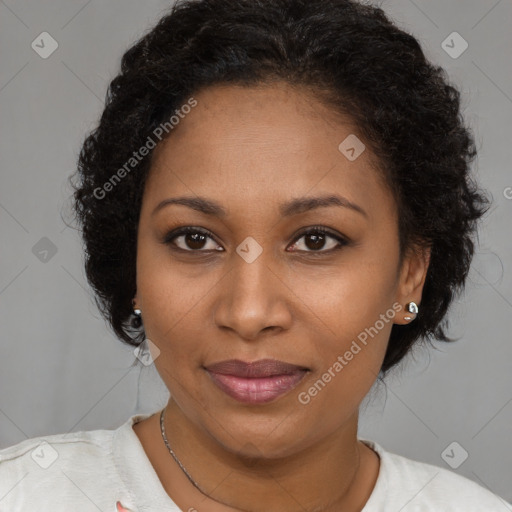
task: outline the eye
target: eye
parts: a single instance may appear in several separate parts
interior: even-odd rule
[[[305,241],[302,246],[307,248],[306,250],[302,249],[298,249],[299,251],[317,253],[329,253],[339,249],[349,243],[346,239],[339,235],[332,233],[321,226],[309,227],[297,237],[292,247],[300,246],[301,244],[297,244],[297,241],[304,237]],[[328,249],[326,250],[322,250],[326,245],[326,239],[331,239],[331,244],[327,243]]]
[[[208,239],[213,241],[213,235],[208,231],[200,228],[196,228],[191,226],[188,226],[174,231],[166,235],[162,243],[175,245],[180,250],[191,252],[205,252],[213,250],[224,250],[222,249],[218,249],[219,246],[215,243],[211,244],[211,248],[208,248],[206,243]]]

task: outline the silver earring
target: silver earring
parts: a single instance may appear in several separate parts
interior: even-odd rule
[[[418,307],[416,303],[412,301],[406,305],[407,311],[416,315],[418,314]],[[414,318],[410,316],[405,316],[404,319],[408,321],[412,320]]]
[[[134,307],[133,314],[139,317],[141,316],[141,310],[139,308],[135,308],[135,299],[132,299],[132,306]]]

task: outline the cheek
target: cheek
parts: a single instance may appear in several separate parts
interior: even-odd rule
[[[353,289],[354,293],[331,295],[337,299],[332,301],[325,300],[325,315],[321,313],[322,303],[316,304],[318,314],[329,327],[321,326],[317,332],[313,356],[316,362],[315,371],[306,385],[298,391],[296,399],[303,409],[301,415],[306,423],[314,424],[317,418],[323,418],[317,435],[329,432],[348,421],[351,416],[357,412],[361,403],[377,379],[386,351],[395,313],[393,307],[382,307],[383,302],[370,295],[364,293],[357,297],[353,296],[359,288],[347,287],[347,292]]]
[[[345,414],[360,403],[378,377],[396,314],[393,305],[396,287],[396,264],[398,260],[398,252],[392,244],[377,250],[372,246],[357,251],[328,275],[316,275],[314,280],[298,272],[292,288],[305,304],[299,315],[305,319],[305,324],[310,324],[311,337],[315,342],[312,353],[318,368],[313,388],[308,388],[303,401],[315,403],[321,413],[321,408],[338,407],[339,414]]]
[[[320,270],[306,269],[294,272],[289,284],[295,295],[301,299],[305,306],[301,314],[309,317],[311,321],[325,333],[328,347],[336,348],[343,347],[367,328],[372,326],[391,308],[388,317],[394,312],[392,306],[396,291],[396,264],[398,260],[398,252],[392,247],[376,249],[368,243],[368,247],[355,248],[345,254],[339,265]],[[384,327],[379,321],[378,326],[379,330],[390,332],[392,323],[387,321]]]
[[[142,315],[146,336],[159,347],[160,353],[154,364],[166,382],[170,386],[174,376],[181,376],[175,379],[181,382],[188,377],[190,371],[202,362],[212,346],[211,339],[212,332],[208,306],[211,296],[222,284],[222,272],[215,271],[203,264],[184,264],[173,260],[166,245],[159,246],[151,239],[144,245],[140,239],[137,260],[137,292],[141,300]]]

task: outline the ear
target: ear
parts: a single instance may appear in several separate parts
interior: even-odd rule
[[[406,306],[409,302],[414,301],[419,309],[421,300],[423,288],[425,281],[430,261],[431,251],[431,246],[424,246],[414,245],[406,251],[399,273],[399,280],[395,299],[403,308],[396,317],[395,324],[407,324],[411,321],[404,318],[408,316],[415,318],[415,314],[408,312]]]

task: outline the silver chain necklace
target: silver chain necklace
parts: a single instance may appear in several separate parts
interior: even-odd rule
[[[210,498],[211,498],[206,492],[202,490],[189,473],[180,461],[170,446],[167,439],[165,431],[164,423],[165,407],[160,414],[160,424],[162,437],[171,455],[188,479],[201,493]],[[354,478],[356,476],[359,469],[360,461],[360,455],[358,451],[359,457],[358,463],[359,461],[358,469]]]
[[[202,490],[179,460],[174,452],[171,448],[169,444],[165,433],[164,420],[165,408],[161,411],[160,419],[160,423],[162,438],[170,453],[183,472],[187,477],[192,484],[203,494],[208,497],[211,497],[207,493]]]

